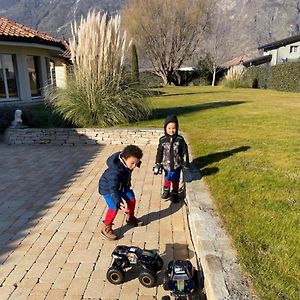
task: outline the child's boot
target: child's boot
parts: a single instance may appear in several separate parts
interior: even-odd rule
[[[142,226],[144,225],[143,221],[139,219],[134,216],[134,212],[136,203],[136,200],[134,199],[130,199],[132,200],[127,201],[128,211],[128,215],[126,220],[127,224],[135,227]]]
[[[164,186],[163,188],[163,192],[161,196],[162,199],[168,199],[170,196],[170,187],[168,186]]]
[[[143,221],[139,219],[134,216],[129,216],[131,217],[128,217],[126,221],[128,225],[131,225],[135,227],[142,226],[144,225]]]
[[[172,199],[173,204],[174,203],[178,203],[179,201],[179,199],[178,190],[172,190],[172,197],[171,195]]]
[[[101,232],[101,235],[109,240],[116,240],[117,238],[117,237],[114,233],[112,229],[112,224],[106,225],[104,222],[103,225]]]

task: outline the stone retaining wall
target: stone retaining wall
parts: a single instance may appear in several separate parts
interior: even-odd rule
[[[134,144],[138,145],[157,144],[160,136],[163,135],[163,130],[150,128],[113,128],[108,129],[98,128],[53,128],[49,129],[29,128],[24,129],[7,129],[4,136],[4,142],[11,145],[22,144],[38,144],[61,145],[69,145],[71,146],[78,145],[109,144]]]

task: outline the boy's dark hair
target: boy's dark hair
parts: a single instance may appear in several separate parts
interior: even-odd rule
[[[134,157],[140,159],[142,158],[143,154],[142,150],[137,146],[135,145],[128,145],[123,149],[121,153],[121,157],[127,159],[129,157]]]

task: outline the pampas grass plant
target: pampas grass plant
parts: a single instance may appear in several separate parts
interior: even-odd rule
[[[72,122],[78,126],[112,126],[118,124],[136,121],[147,118],[151,112],[148,103],[144,98],[142,93],[136,88],[131,87],[125,83],[124,62],[125,58],[130,42],[126,35],[126,31],[122,31],[120,16],[109,18],[107,14],[97,13],[94,11],[89,13],[86,18],[82,17],[78,25],[75,21],[71,28],[72,32],[72,37],[70,41],[71,56],[73,64],[73,71],[68,80],[66,89],[57,90],[57,89],[48,90],[48,98],[50,103],[54,108],[58,112],[67,120]]]
[[[226,72],[225,78],[223,82],[223,85],[229,88],[239,88],[246,87],[246,85],[243,81],[243,76],[245,72],[245,67],[241,65],[237,65],[232,67]]]

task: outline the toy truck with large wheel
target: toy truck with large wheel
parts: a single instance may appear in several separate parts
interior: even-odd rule
[[[178,300],[192,299],[193,294],[197,286],[196,272],[193,266],[190,261],[184,260],[178,260],[174,261],[170,261],[164,275],[163,282],[163,286],[166,291],[170,291],[171,296]],[[166,300],[171,299],[170,296],[165,296],[161,299]]]
[[[117,246],[112,254],[113,260],[112,266],[108,270],[106,276],[108,281],[113,284],[121,284],[124,280],[125,273],[126,269],[131,268],[137,268],[139,271],[139,280],[142,285],[146,287],[150,288],[154,286],[157,280],[157,273],[162,270],[163,264],[163,260],[156,251],[148,250],[137,247]]]

